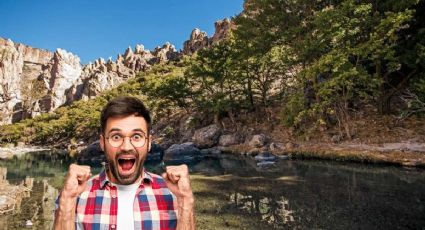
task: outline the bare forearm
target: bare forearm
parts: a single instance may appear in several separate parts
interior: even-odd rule
[[[191,197],[183,200],[179,200],[178,202],[179,206],[178,211],[177,230],[194,230],[196,229],[195,225],[194,208],[194,199],[195,198]]]
[[[76,199],[62,199],[62,197],[59,201],[59,207],[56,211],[55,213],[54,230],[74,230],[75,228],[75,217]]]

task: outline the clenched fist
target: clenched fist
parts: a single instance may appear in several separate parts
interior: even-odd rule
[[[172,193],[177,197],[178,209],[178,217],[177,230],[195,230],[194,205],[195,201],[190,182],[189,171],[187,165],[180,165],[178,166],[167,166],[166,171],[162,175],[165,181],[167,186]]]
[[[83,192],[86,187],[86,183],[91,176],[91,173],[90,166],[85,166],[74,164],[70,164],[68,172],[65,181],[64,187],[61,194],[61,198],[68,199],[72,199],[76,198]]]

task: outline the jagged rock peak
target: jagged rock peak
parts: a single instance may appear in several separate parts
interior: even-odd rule
[[[124,54],[124,58],[126,59],[133,55],[133,52],[131,47],[129,46],[126,50]]]
[[[225,38],[228,34],[231,29],[234,29],[235,25],[234,24],[229,18],[224,18],[226,19],[220,20],[215,22],[215,32],[211,39],[211,43],[215,43]]]
[[[226,18],[215,22],[215,32],[213,36],[209,39],[206,32],[200,30],[200,29],[196,28],[192,31],[189,40],[185,41],[183,45],[183,54],[187,55],[191,55],[196,52],[196,51],[205,47],[209,47],[210,45],[215,43],[225,38],[228,34],[230,30],[234,28],[234,25],[230,19]]]
[[[141,44],[137,44],[135,48],[135,54],[142,54],[145,50],[144,51],[144,46]]]
[[[191,32],[190,39],[184,42],[183,47],[183,54],[187,55],[191,55],[195,52],[200,49],[208,46],[208,38],[207,33],[197,28],[196,28]]]
[[[75,66],[80,65],[80,58],[76,55],[63,49],[58,48],[55,52],[53,57],[59,60],[64,60],[65,62]]]

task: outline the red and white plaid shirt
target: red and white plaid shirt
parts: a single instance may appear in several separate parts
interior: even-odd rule
[[[166,230],[175,229],[177,224],[177,202],[176,198],[167,187],[163,178],[155,174],[144,171],[142,179],[136,193],[134,200],[133,212],[134,220],[134,229],[142,230]],[[77,200],[76,213],[76,229],[97,230],[116,229],[117,219],[117,208],[118,204],[117,191],[117,187],[112,185],[108,179],[104,170],[100,174],[89,180],[85,191],[81,193]],[[131,213],[126,213],[123,215],[131,215]]]

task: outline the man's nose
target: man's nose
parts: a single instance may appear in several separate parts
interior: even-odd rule
[[[130,140],[130,137],[125,137],[123,141],[123,143],[121,147],[121,149],[125,151],[126,150],[132,150],[133,148],[133,146]]]

